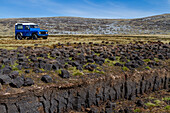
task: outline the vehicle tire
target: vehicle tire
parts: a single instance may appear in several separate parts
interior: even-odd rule
[[[22,40],[22,38],[21,34],[18,33],[15,37],[16,40]]]
[[[47,37],[43,37],[43,39],[47,39]]]
[[[33,40],[37,40],[38,36],[35,34],[33,34],[32,37]]]

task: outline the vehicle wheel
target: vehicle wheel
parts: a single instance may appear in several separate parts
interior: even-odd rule
[[[47,39],[47,37],[43,37],[43,39]]]
[[[21,34],[17,34],[15,38],[15,39],[20,40],[22,40],[22,38]]]
[[[33,34],[32,38],[33,40],[37,40],[38,36],[35,34]]]

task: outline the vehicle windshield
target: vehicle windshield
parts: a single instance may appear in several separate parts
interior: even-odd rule
[[[30,25],[30,28],[39,28],[39,26],[37,25]]]

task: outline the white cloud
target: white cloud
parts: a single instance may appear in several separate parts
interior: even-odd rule
[[[77,6],[77,3],[76,6],[72,5],[69,5],[64,7],[60,7],[59,10],[58,10],[54,8],[48,9],[51,11],[56,14],[60,13],[61,15],[66,16],[75,16],[82,17],[99,18],[133,18],[144,17],[152,15],[154,15],[154,12],[144,11],[133,9],[131,9],[127,7],[123,4],[114,2],[106,2],[104,5],[100,4],[96,4],[88,0],[84,0],[84,2],[87,4],[82,4]]]

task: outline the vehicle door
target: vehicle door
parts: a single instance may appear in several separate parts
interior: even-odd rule
[[[30,30],[29,25],[25,25],[24,28],[24,36],[29,36],[30,32]]]

